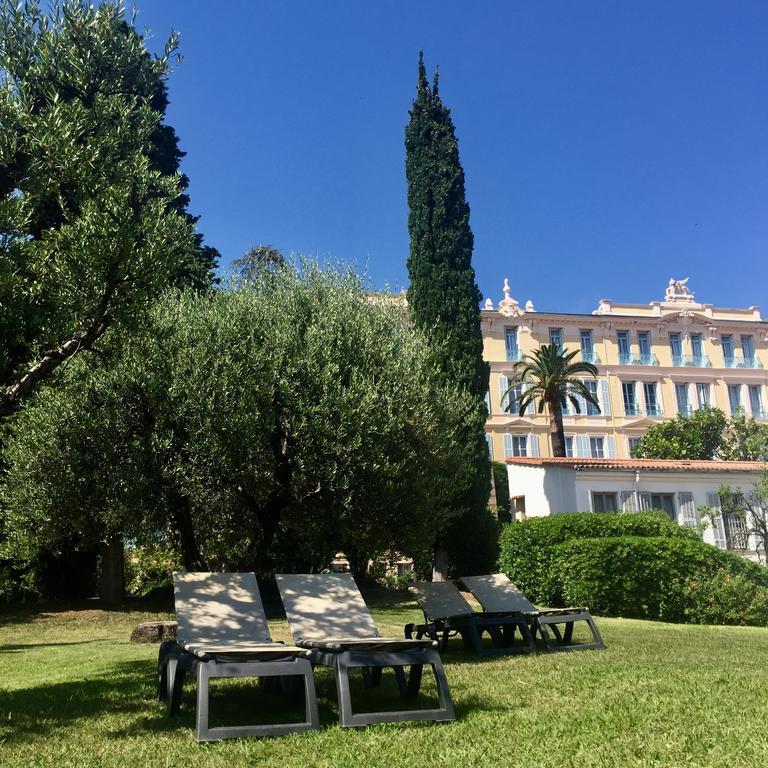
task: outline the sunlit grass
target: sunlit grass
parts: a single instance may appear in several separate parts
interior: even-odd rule
[[[168,613],[80,611],[17,611],[0,618],[0,765],[5,766],[229,766],[382,766],[411,768],[415,765],[476,766],[532,765],[537,766],[762,766],[768,749],[768,675],[764,661],[768,653],[768,629],[682,626],[615,619],[598,620],[608,650],[476,660],[456,646],[444,657],[459,720],[450,724],[395,724],[343,731],[338,728],[333,678],[327,669],[316,670],[322,731],[274,739],[234,741],[202,746],[193,741],[193,686],[185,694],[183,714],[173,721],[166,718],[163,706],[154,700],[154,669],[157,646],[129,645],[130,630],[140,621],[168,617]],[[374,616],[383,632],[400,635],[404,623],[421,618],[412,604],[380,596],[372,600]],[[254,697],[251,689],[226,683],[218,699],[224,711],[239,712]],[[268,694],[265,705],[272,716],[283,703],[280,696]],[[270,623],[277,639],[289,639],[285,622]],[[295,699],[285,712],[297,712]]]

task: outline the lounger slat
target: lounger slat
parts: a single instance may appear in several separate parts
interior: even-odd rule
[[[295,642],[317,639],[325,641],[329,638],[343,638],[348,640],[355,638],[367,639],[379,637],[379,633],[351,574],[347,573],[332,574],[277,574],[276,579],[292,634]]]
[[[535,613],[537,609],[503,573],[483,576],[462,577],[460,581],[470,590],[480,603],[484,611],[494,613],[517,611],[524,613]]]
[[[251,573],[232,573],[178,572],[173,574],[176,614],[178,627],[177,634],[178,642],[182,645],[228,645],[240,642],[251,644],[270,644],[271,639],[255,575]]]

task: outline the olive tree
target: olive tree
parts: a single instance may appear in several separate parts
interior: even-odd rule
[[[149,322],[97,371],[72,365],[55,388],[47,388],[18,415],[8,447],[9,470],[2,490],[6,526],[19,549],[74,528],[100,540],[116,535],[153,540],[163,536],[177,546],[187,569],[234,568],[267,571],[276,566],[318,568],[341,548],[358,567],[372,555],[388,550],[412,551],[431,538],[440,486],[462,468],[460,434],[473,406],[469,395],[446,384],[434,365],[426,342],[395,307],[371,300],[356,276],[307,264],[251,279],[245,286],[201,295],[188,292],[168,294],[153,310]]]

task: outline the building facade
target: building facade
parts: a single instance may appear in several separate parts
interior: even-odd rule
[[[659,510],[680,524],[701,529],[703,540],[717,547],[730,550],[749,558],[765,562],[765,553],[761,541],[749,533],[751,526],[745,518],[722,511],[718,490],[722,484],[747,491],[758,483],[767,464],[760,462],[689,461],[626,459],[566,458],[511,458],[506,461],[511,501],[517,520],[580,511],[602,512],[623,510],[627,512]]]
[[[629,458],[632,446],[651,425],[711,404],[729,415],[740,412],[768,422],[766,393],[768,356],[768,322],[762,318],[758,306],[731,310],[697,302],[685,280],[670,280],[663,299],[645,305],[621,304],[603,298],[592,314],[537,312],[530,300],[523,307],[511,297],[507,279],[504,283],[503,298],[496,307],[489,298],[481,312],[485,357],[491,368],[486,430],[492,459],[500,461],[515,457],[551,457],[548,414],[529,411],[523,414],[507,411],[508,400],[502,401],[503,394],[514,380],[514,363],[542,344],[556,343],[568,350],[579,350],[581,359],[597,365],[598,380],[584,379],[599,401],[599,409],[581,400],[579,413],[569,404],[563,416],[568,457],[589,458]]]

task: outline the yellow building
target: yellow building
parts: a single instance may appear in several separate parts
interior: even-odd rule
[[[602,298],[593,314],[536,312],[530,300],[523,307],[511,297],[507,279],[504,284],[504,297],[495,308],[490,298],[481,311],[485,358],[490,364],[489,416],[486,427],[490,448],[494,461],[514,456],[551,456],[548,415],[528,411],[523,415],[505,412],[500,397],[514,379],[513,363],[542,344],[558,343],[568,350],[579,349],[581,359],[594,363],[599,371],[597,380],[584,379],[600,400],[600,411],[582,401],[579,415],[570,405],[563,418],[569,457],[629,458],[631,446],[651,425],[710,404],[730,415],[740,410],[761,420],[768,420],[765,386],[768,380],[764,366],[768,364],[768,321],[762,319],[758,307],[727,309],[696,302],[685,280],[670,280],[663,299],[645,305],[621,304]]]

